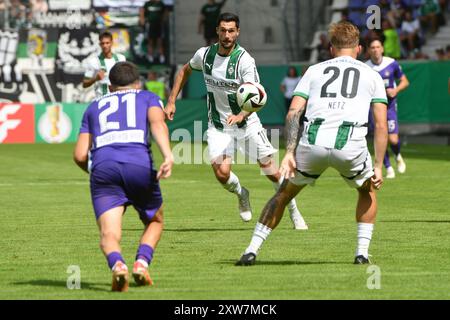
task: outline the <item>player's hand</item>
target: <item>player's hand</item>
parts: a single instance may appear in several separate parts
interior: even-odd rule
[[[176,107],[174,103],[170,103],[168,102],[165,107],[164,109],[165,115],[166,113],[166,118],[171,121],[174,119],[174,115],[176,111]]]
[[[230,125],[239,124],[245,120],[245,119],[244,115],[240,114],[236,115],[230,115],[227,119],[227,125],[232,126]]]
[[[374,187],[378,190],[380,189],[383,182],[382,169],[380,168],[375,168],[374,170],[374,174],[371,179],[371,181]]]
[[[280,173],[283,178],[288,179],[295,177],[296,165],[295,157],[293,153],[289,152],[287,152],[281,163],[280,169]]]
[[[106,74],[105,70],[100,70],[96,75],[96,81],[100,81],[104,79],[105,78],[105,74]]]
[[[172,169],[174,161],[172,156],[171,158],[166,158],[165,160],[161,165],[159,170],[157,174],[157,180],[164,179],[165,179],[171,176]]]
[[[397,95],[397,90],[394,88],[388,88],[387,90],[386,88],[386,93],[388,97],[392,99],[396,97]]]

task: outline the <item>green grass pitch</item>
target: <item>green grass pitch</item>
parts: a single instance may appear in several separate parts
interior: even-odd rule
[[[379,212],[370,251],[381,273],[381,289],[367,289],[367,266],[356,266],[352,264],[356,241],[356,228],[354,220],[356,192],[349,188],[333,169],[328,170],[313,188],[307,188],[296,199],[310,227],[309,231],[294,231],[287,214],[264,245],[254,267],[235,267],[234,264],[248,244],[261,208],[273,193],[272,184],[261,175],[256,165],[236,165],[233,170],[250,191],[254,217],[251,223],[241,223],[237,210],[237,200],[216,182],[209,165],[177,165],[171,178],[161,183],[165,200],[165,230],[150,269],[155,285],[149,288],[130,287],[128,294],[109,293],[111,277],[105,260],[98,247],[98,233],[90,201],[88,177],[72,163],[72,145],[41,145],[0,145],[0,202],[2,207],[0,230],[0,299],[271,299],[450,299],[450,186],[450,147],[410,145],[404,147],[402,153],[407,164],[407,173],[386,182],[378,194]],[[122,246],[125,259],[132,264],[142,228],[135,210],[130,208],[124,218]],[[72,265],[80,266],[81,274],[81,290],[70,290],[65,286],[68,278],[67,268]]]

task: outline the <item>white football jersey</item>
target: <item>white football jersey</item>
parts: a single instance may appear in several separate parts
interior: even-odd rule
[[[371,103],[378,102],[387,104],[387,99],[384,84],[381,76],[367,65],[349,56],[342,56],[311,66],[300,81],[293,94],[307,99],[306,115],[306,123],[302,137],[302,142],[334,149],[342,149],[350,141],[364,142],[367,134],[368,118]]]
[[[105,70],[105,76],[103,80],[98,81],[94,83],[95,88],[96,98],[98,98],[104,95],[109,93],[109,87],[110,83],[109,78],[109,72],[117,62],[122,62],[126,61],[126,57],[121,54],[115,54],[109,59],[104,57],[102,53],[98,56],[90,59],[86,68],[85,72],[84,77],[89,79],[94,77],[100,70]]]
[[[231,127],[227,126],[226,122],[229,115],[241,113],[241,108],[237,105],[236,94],[237,90],[240,85],[245,82],[260,82],[259,76],[256,68],[255,61],[245,49],[237,44],[235,48],[229,56],[222,56],[218,53],[219,45],[215,44],[209,47],[203,47],[198,50],[190,61],[189,64],[192,69],[203,72],[207,93],[207,97],[209,125],[221,130],[225,128],[242,127],[259,121],[258,117],[255,113],[251,114],[245,122]]]

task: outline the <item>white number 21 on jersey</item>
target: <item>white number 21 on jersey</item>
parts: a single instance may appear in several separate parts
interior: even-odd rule
[[[101,134],[109,130],[120,130],[120,123],[116,121],[108,121],[108,117],[113,114],[119,110],[119,96],[113,95],[103,99],[99,101],[98,108],[101,109],[105,107],[105,106],[109,106],[99,114],[99,120]],[[127,117],[127,128],[136,128],[136,94],[131,93],[126,95],[122,96],[121,103],[126,103]]]

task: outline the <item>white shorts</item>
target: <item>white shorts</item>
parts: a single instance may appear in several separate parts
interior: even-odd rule
[[[316,179],[329,167],[336,169],[341,175],[350,187],[357,188],[361,187],[367,179],[371,178],[374,174],[373,170],[371,157],[367,147],[362,145],[356,146],[347,145],[343,150],[339,150],[308,144],[300,143],[297,148],[296,157],[297,171],[295,177],[289,180],[294,184],[299,185],[305,185],[307,184],[314,185]]]
[[[224,155],[233,158],[234,154],[237,150],[248,156],[251,160],[255,161],[263,159],[277,152],[270,142],[267,137],[266,131],[260,123],[254,123],[244,128],[238,129],[225,129],[221,131],[211,126],[207,131],[207,140],[210,160],[212,161]]]

